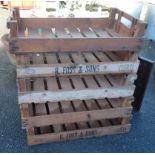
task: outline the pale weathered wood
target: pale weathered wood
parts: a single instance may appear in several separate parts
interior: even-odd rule
[[[85,129],[72,131],[57,133],[42,135],[32,135],[34,136],[29,135],[29,130],[28,133],[28,144],[31,145],[40,144],[55,141],[65,140],[69,140],[73,139],[89,137],[98,136],[111,135],[116,134],[125,133],[130,131],[131,125],[129,124],[125,124],[127,125],[118,125],[106,127],[103,127],[91,129]]]
[[[25,67],[21,66],[18,66],[17,71],[17,76],[18,78],[35,77],[55,76],[58,75],[75,75],[82,74],[86,75],[91,74],[105,74],[109,73],[113,74],[125,73],[136,73],[138,68],[139,64],[138,62],[133,62],[121,61],[123,62],[118,62],[96,63],[91,63],[75,65],[73,64],[68,64],[48,65],[42,64],[44,65],[30,65]]]
[[[64,91],[62,90],[57,92],[47,91],[42,91],[24,92],[19,92],[18,98],[19,102],[19,104],[26,103],[33,103],[31,102],[40,103],[50,101],[54,102],[59,101],[78,100],[89,99],[93,99],[109,98],[125,97],[132,96],[134,92],[135,86],[124,86],[126,87],[110,88],[106,88],[90,89],[78,90]]]
[[[50,124],[54,125],[57,124],[69,123],[73,123],[81,121],[99,120],[102,119],[109,119],[121,117],[130,117],[131,115],[132,107],[125,107],[121,108],[108,109],[98,110],[87,111],[79,112],[70,112],[59,114],[53,114],[41,116],[29,117],[27,121],[28,122],[27,127],[44,126],[46,126]],[[63,103],[62,104],[63,106]],[[69,104],[68,105],[69,107]]]

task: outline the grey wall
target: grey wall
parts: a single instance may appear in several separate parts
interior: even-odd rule
[[[148,18],[146,22],[148,23],[148,26],[145,32],[145,37],[149,39],[153,39],[151,40],[155,41],[155,4],[150,4],[149,7]]]

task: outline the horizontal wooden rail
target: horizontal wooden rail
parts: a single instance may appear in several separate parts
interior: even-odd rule
[[[48,101],[55,102],[61,101],[80,100],[97,99],[110,98],[129,97],[133,95],[135,87],[134,85],[130,85],[132,86],[127,86],[106,88],[90,89],[74,90],[64,91],[66,90],[54,91],[42,91],[24,92],[20,92],[18,96],[18,98],[19,104],[26,103],[44,103]]]
[[[125,73],[136,73],[138,69],[139,63],[139,62],[120,61],[118,62],[104,62],[96,63],[78,64],[79,65],[73,64],[50,64],[52,65],[46,64],[38,65],[34,65],[18,66],[17,69],[17,76],[18,78],[37,77],[53,76],[60,75],[82,75],[101,74],[116,73],[114,74]]]
[[[131,125],[132,124],[127,124],[123,125],[119,125],[103,127],[87,129],[76,130],[72,131],[66,131],[58,133],[53,133],[37,135],[32,135],[30,131],[32,130],[28,130],[28,141],[29,145],[40,144],[41,144],[54,141],[67,140],[82,138],[87,137],[97,136],[110,135],[115,134],[126,133],[130,131]]]
[[[39,116],[35,116],[33,117],[23,118],[22,122],[23,121],[25,122],[24,126],[30,128],[28,127],[47,126],[50,124],[54,125],[58,124],[71,123],[78,122],[95,120],[106,119],[112,119],[122,117],[131,117],[132,107],[121,107],[123,108],[106,109],[100,110],[86,111],[78,112],[74,112],[59,114],[54,114]]]
[[[22,53],[41,52],[62,52],[81,51],[92,51],[96,50],[111,51],[121,51],[119,50],[128,51],[138,51],[144,40],[141,38],[133,38],[125,37],[119,38],[81,38],[80,39],[74,38],[70,39],[70,38],[63,39],[59,38],[61,39],[54,38],[56,39],[44,39],[40,38],[38,39],[24,38],[12,39],[9,44],[10,46],[10,51],[16,53]]]
[[[48,29],[52,27],[58,28],[62,28],[66,27],[70,29],[79,27],[82,28],[88,27],[97,28],[101,28],[108,27],[108,18],[20,18],[21,22],[21,29],[25,29],[25,27],[28,27],[30,29],[37,29],[35,28],[41,27],[45,29]]]

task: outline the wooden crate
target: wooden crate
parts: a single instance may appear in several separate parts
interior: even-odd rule
[[[131,125],[130,123],[130,119],[132,115],[132,111],[131,102],[133,101],[133,97],[132,97],[135,87],[133,83],[136,76],[136,72],[138,67],[138,63],[137,61],[135,67],[128,69],[114,72],[115,74],[100,73],[92,71],[88,74],[84,71],[85,67],[80,75],[66,72],[65,70],[62,75],[53,73],[53,75],[49,74],[35,75],[31,72],[25,71],[22,73],[28,73],[28,75],[21,76],[20,72],[21,66],[28,70],[29,65],[47,65],[54,64],[61,67],[68,65],[76,65],[79,63],[84,66],[85,65],[89,67],[95,64],[92,63],[98,63],[99,67],[101,62],[108,63],[110,64],[119,62],[122,66],[124,62],[118,56],[118,60],[115,52],[96,52],[95,55],[90,52],[83,52],[82,54],[76,53],[54,53],[22,55],[16,56],[17,66],[18,98],[21,110],[22,127],[27,129],[28,142],[30,145],[43,143],[52,141],[78,138],[112,134],[125,133],[129,131]],[[74,129],[70,128],[74,125]],[[63,127],[65,123],[66,128]],[[58,125],[58,131],[56,130]]]
[[[60,140],[65,140],[88,137],[95,136],[116,134],[129,132],[131,126],[130,121],[132,114],[132,108],[131,103],[133,100],[133,94],[135,89],[134,82],[137,77],[137,71],[139,64],[137,56],[140,49],[144,43],[142,36],[146,27],[146,24],[117,9],[112,9],[108,18],[31,18],[20,18],[19,9],[13,9],[13,17],[7,22],[10,29],[9,42],[9,52],[16,57],[17,73],[18,97],[21,113],[22,127],[27,129],[28,144],[32,145],[37,144]],[[123,18],[130,20],[131,24],[130,28],[124,25],[121,20]],[[29,29],[25,37],[25,28]]]
[[[112,9],[110,13],[109,17],[105,18],[21,18],[20,15],[19,9],[13,9],[13,16],[8,19],[7,25],[10,30],[10,39],[9,44],[10,52],[18,54],[20,53],[41,52],[62,52],[85,51],[92,51],[96,50],[111,51],[138,51],[142,45],[143,39],[140,37],[144,35],[143,34],[147,24],[140,21],[129,15],[124,12],[120,11],[117,9]],[[132,26],[128,27],[122,23],[122,19],[125,19],[129,21]]]
[[[109,99],[87,100],[78,101],[80,100],[69,101],[57,102],[51,102],[53,103],[48,102],[40,104],[32,104],[26,105],[22,105],[21,112],[22,116],[23,124],[26,128],[28,140],[28,145],[40,144],[54,141],[65,140],[95,136],[108,135],[114,134],[125,133],[129,131],[131,126],[129,122],[132,116],[131,112],[132,110],[131,104],[132,98],[124,99]],[[122,106],[124,103],[122,102],[126,102],[126,106]],[[27,116],[23,115],[27,113]]]

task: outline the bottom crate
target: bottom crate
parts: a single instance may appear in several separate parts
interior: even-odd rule
[[[81,138],[92,137],[103,136],[107,135],[120,134],[129,132],[131,127],[131,124],[126,124],[124,125],[115,125],[100,127],[92,127],[85,129],[81,129],[69,131],[65,131],[58,133],[51,133],[41,134],[39,133],[35,134],[34,135],[32,130],[35,130],[35,128],[31,129],[33,128],[27,130],[27,135],[28,143],[29,145],[33,145],[47,143],[56,141],[69,140],[77,139]],[[87,123],[89,123],[88,121]]]
[[[108,99],[88,100],[80,100],[55,102],[37,103],[25,104],[21,104],[21,110],[22,128],[26,128],[28,140],[28,144],[31,145],[46,143],[55,141],[76,139],[81,138],[97,136],[109,135],[116,134],[125,133],[129,131],[131,126],[130,124],[130,120],[132,117],[132,110],[131,103],[133,100],[132,96],[127,98]]]

